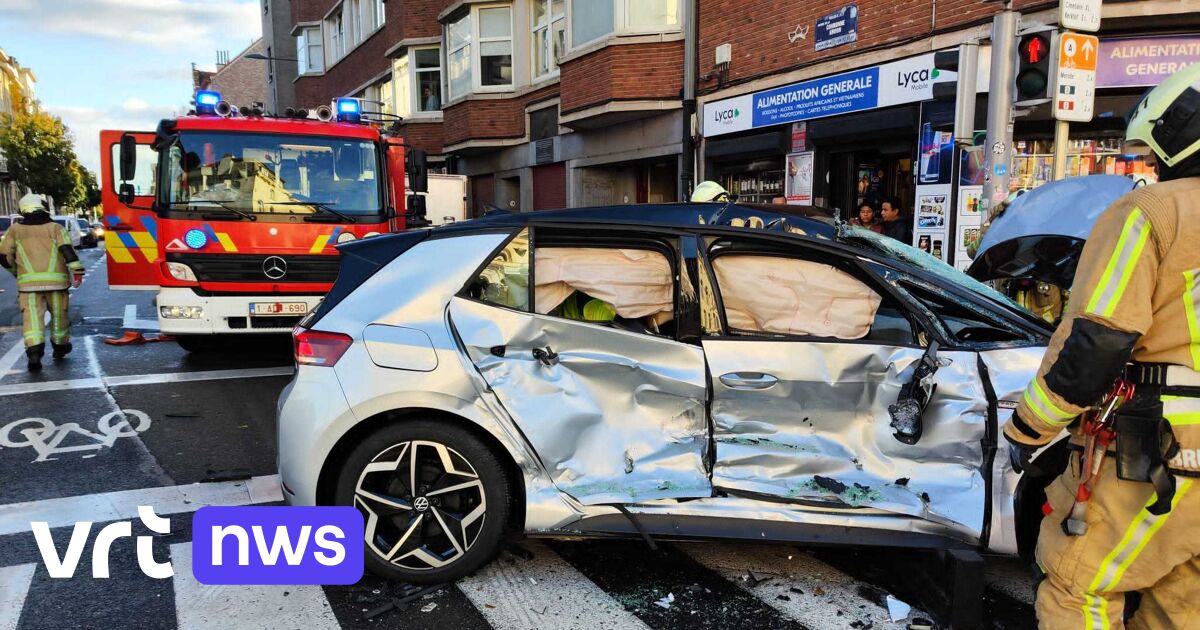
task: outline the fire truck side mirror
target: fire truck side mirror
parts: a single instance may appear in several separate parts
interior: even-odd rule
[[[405,169],[409,182],[409,187],[412,192],[428,192],[428,166],[427,155],[425,151],[411,147],[407,149],[405,157]]]
[[[119,162],[119,178],[123,183],[134,179],[136,171],[136,154],[137,144],[135,139],[132,135],[126,134],[121,137],[120,143]]]
[[[416,228],[428,226],[430,224],[427,218],[426,197],[418,194],[408,195],[406,206],[407,206],[406,223],[408,228]]]

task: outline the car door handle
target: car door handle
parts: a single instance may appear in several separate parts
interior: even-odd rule
[[[769,374],[753,372],[738,372],[724,374],[719,377],[720,382],[727,387],[734,389],[758,390],[767,389],[775,385],[779,381],[776,377]]]

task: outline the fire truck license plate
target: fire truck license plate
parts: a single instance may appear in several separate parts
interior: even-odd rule
[[[300,302],[273,302],[269,303],[250,303],[250,316],[277,316],[300,315],[308,314],[308,303]]]

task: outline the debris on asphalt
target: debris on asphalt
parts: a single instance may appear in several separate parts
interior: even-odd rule
[[[793,593],[803,595],[804,593],[805,592],[801,589],[796,587],[791,587],[790,586],[789,591]]]
[[[655,604],[659,606],[664,609],[670,609],[675,600],[673,593],[668,593],[668,595],[656,601]]]
[[[916,618],[907,625],[907,630],[933,630],[934,626],[932,622],[923,618]]]
[[[438,606],[437,602],[431,602],[420,609],[422,613],[428,613],[433,611]]]
[[[509,553],[522,559],[527,561],[535,559],[533,553],[519,544],[513,543],[506,549]]]
[[[789,596],[781,594],[777,594],[779,595],[776,595],[776,599],[782,601],[791,601],[791,599]]]
[[[818,586],[814,588],[813,593],[814,595],[821,596],[825,595],[825,593],[824,589],[819,586]]]
[[[748,570],[746,574],[742,579],[752,587],[758,586],[758,585],[771,579],[771,576],[760,577],[756,575],[751,571]]]
[[[890,595],[887,595],[886,602],[890,621],[896,622],[906,620],[911,613],[912,607],[908,604]]]

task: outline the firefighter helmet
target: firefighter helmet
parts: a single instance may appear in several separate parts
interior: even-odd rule
[[[1158,159],[1168,167],[1177,166],[1200,151],[1200,64],[1193,64],[1176,72],[1146,94],[1130,114],[1126,135],[1126,142],[1145,144],[1155,153]]]
[[[691,202],[718,202],[729,201],[729,196],[727,191],[718,183],[711,181],[704,181],[696,186],[690,198]]]
[[[45,197],[39,194],[29,193],[22,197],[19,201],[18,207],[21,215],[28,215],[39,211],[48,213],[50,211],[49,204]]]

